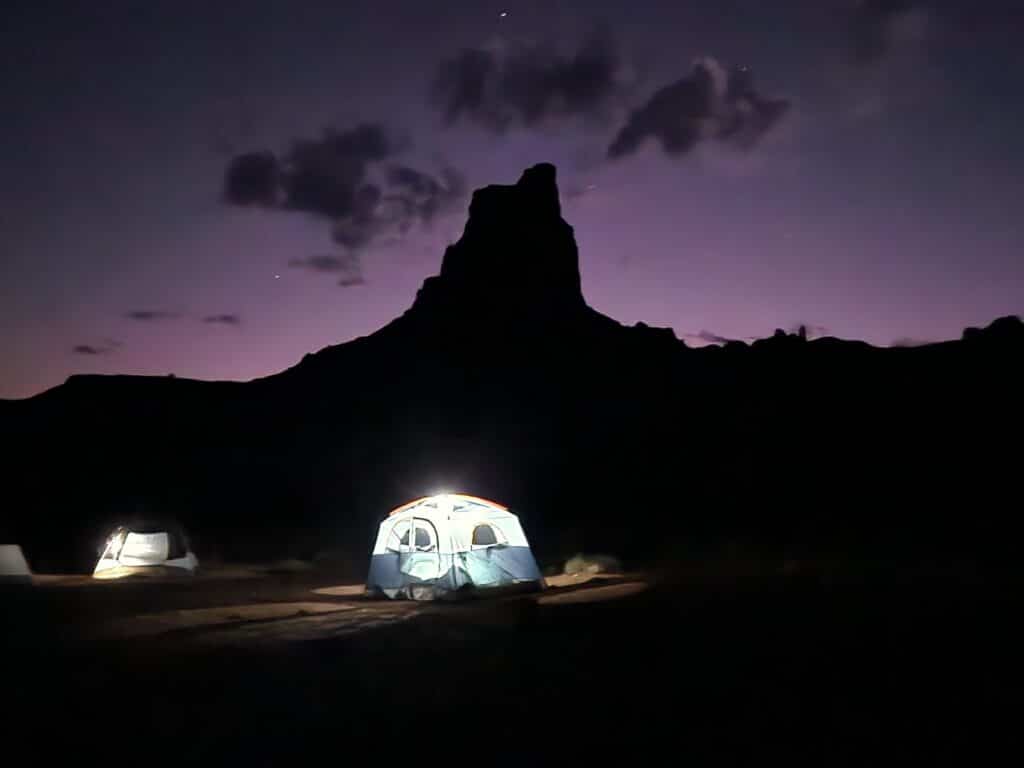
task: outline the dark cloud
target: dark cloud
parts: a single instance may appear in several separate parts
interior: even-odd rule
[[[367,185],[361,192],[352,215],[334,220],[332,235],[335,242],[352,251],[360,250],[372,242],[403,238],[416,225],[429,226],[437,215],[450,211],[465,198],[466,188],[463,176],[452,168],[443,169],[438,177],[404,166],[390,169],[381,185]]]
[[[293,259],[289,261],[289,267],[321,273],[339,274],[338,286],[347,287],[364,284],[365,280],[363,276],[361,260],[356,252],[336,255],[331,254],[310,256],[304,259]]]
[[[626,123],[608,147],[607,157],[617,158],[634,153],[649,139],[656,139],[667,154],[678,155],[688,152],[702,141],[713,140],[744,149],[752,147],[777,124],[790,108],[788,100],[764,98],[755,90],[751,72],[745,68],[727,70],[712,57],[696,61],[691,74],[655,92],[645,104],[631,113]]]
[[[226,202],[234,205],[271,207],[277,204],[280,178],[280,167],[277,159],[271,152],[249,152],[234,157],[229,163],[225,173],[223,195]]]
[[[238,325],[241,323],[241,319],[239,315],[235,314],[217,314],[204,317],[202,322],[211,324]]]
[[[885,56],[898,41],[902,25],[912,21],[914,14],[923,12],[919,4],[911,0],[859,0],[854,10],[850,31],[850,43],[853,60],[861,64],[870,64]]]
[[[605,114],[618,88],[620,62],[616,50],[606,36],[600,36],[583,45],[574,55],[564,55],[543,44],[518,45],[505,50],[466,49],[441,63],[432,88],[431,100],[449,124],[465,119],[494,132],[503,132],[516,125],[533,126],[549,119],[573,116],[599,117]]]
[[[72,348],[72,353],[85,356],[94,356],[107,354],[112,352],[122,346],[122,342],[111,339],[106,339],[100,344],[83,344],[77,345]]]
[[[379,198],[379,189],[367,182],[370,164],[386,159],[397,150],[380,124],[362,123],[347,131],[328,130],[318,139],[297,139],[280,158],[269,152],[252,152],[238,155],[229,162],[224,177],[224,200],[234,205],[252,205],[304,212],[333,220],[339,220],[365,214]]]
[[[127,319],[144,322],[177,319],[180,315],[174,312],[161,311],[157,310],[137,310],[128,312],[124,315]]]
[[[393,166],[388,173],[388,179],[391,184],[397,187],[407,189],[410,193],[418,195],[427,195],[436,194],[439,187],[437,181],[430,176],[407,166]]]
[[[354,267],[358,267],[359,261],[354,254],[344,254],[342,255],[316,255],[301,259],[291,259],[288,264],[290,268],[303,269],[318,272],[325,272],[332,273],[349,271]]]
[[[450,167],[443,168],[437,178],[407,166],[393,166],[388,173],[389,192],[383,199],[385,203],[394,206],[395,229],[404,234],[416,220],[428,224],[438,215],[449,211],[462,201],[468,191],[464,176],[457,169]]]
[[[359,251],[378,239],[404,235],[416,224],[429,224],[436,215],[450,209],[466,195],[466,186],[462,175],[453,168],[444,168],[437,177],[406,165],[383,165],[400,151],[380,124],[365,123],[343,132],[329,130],[319,139],[294,141],[289,151],[279,159],[268,153],[250,153],[236,157],[229,163],[224,180],[224,199],[230,204],[249,205],[308,213],[329,220],[334,241],[349,251]],[[319,267],[316,260],[325,257],[315,257],[292,264],[320,271],[334,271]]]
[[[365,123],[343,132],[328,130],[320,139],[295,141],[283,161],[282,183],[284,194],[283,207],[292,210],[302,211],[334,219],[339,219],[361,213],[379,194],[372,185],[365,185],[369,164],[388,158],[396,150],[380,124]]]

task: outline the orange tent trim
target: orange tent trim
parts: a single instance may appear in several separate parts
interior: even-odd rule
[[[455,498],[488,505],[507,512],[508,507],[493,501],[481,497],[465,494],[453,493],[455,494],[438,494],[441,495],[447,495]],[[428,499],[433,498],[433,496],[425,496],[414,500],[395,508],[389,513],[389,517],[407,510],[419,504]]]

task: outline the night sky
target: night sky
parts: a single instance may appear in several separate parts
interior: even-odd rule
[[[1022,33],[1012,2],[937,3],[867,0],[666,2],[516,1],[247,2],[234,4],[106,0],[97,3],[15,2],[0,23],[0,89],[4,115],[0,146],[0,397],[27,397],[80,372],[166,374],[207,379],[248,379],[286,369],[307,352],[372,332],[409,307],[423,278],[438,271],[444,247],[461,233],[469,191],[487,183],[513,183],[527,165],[548,160],[558,165],[564,215],[577,231],[584,292],[591,306],[623,322],[670,326],[690,344],[765,336],[780,326],[888,345],[959,337],[962,328],[1024,311]]]

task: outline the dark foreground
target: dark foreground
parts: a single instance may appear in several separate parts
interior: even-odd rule
[[[527,596],[459,605],[369,604],[350,594],[313,594],[301,577],[250,583],[240,590],[223,584],[127,585],[104,589],[44,587],[4,596],[3,672],[7,755],[21,742],[28,748],[17,765],[90,763],[263,765],[346,764],[366,758],[391,764],[480,762],[487,765],[570,764],[577,759],[643,765],[667,749],[666,765],[704,762],[846,764],[970,762],[1020,744],[1019,591],[1007,582],[942,578],[879,581],[827,580],[799,572],[726,579],[695,575],[653,581],[646,591],[587,602]],[[227,612],[221,624],[155,632],[151,622],[116,623],[156,609],[196,611],[214,603],[267,604],[287,599],[309,601],[291,617]],[[570,588],[546,592],[548,598],[574,594]],[[613,580],[578,589],[605,589]]]

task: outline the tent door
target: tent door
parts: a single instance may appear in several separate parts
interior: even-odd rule
[[[415,517],[407,538],[404,538],[399,554],[400,571],[412,577],[416,580],[427,581],[437,580],[442,574],[442,565],[437,532],[435,527],[429,520]]]

